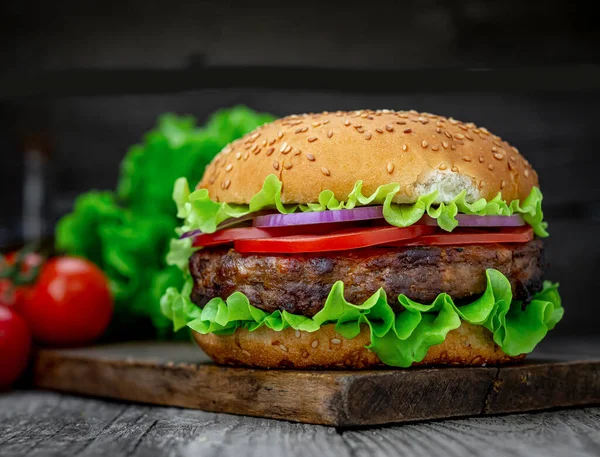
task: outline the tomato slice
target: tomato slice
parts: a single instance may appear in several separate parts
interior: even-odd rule
[[[406,240],[435,232],[435,227],[420,225],[413,225],[405,228],[389,227],[352,228],[322,235],[296,235],[257,239],[239,239],[234,242],[234,246],[237,251],[243,253],[303,253],[337,251],[363,248],[381,244]]]
[[[394,242],[386,243],[386,246],[430,246],[484,244],[507,243],[524,243],[530,241],[534,238],[533,229],[529,226],[521,227],[497,228],[492,231],[479,229],[455,229],[452,233],[437,231],[434,233],[424,235],[416,239],[402,242]]]
[[[231,243],[236,240],[240,239],[267,238],[272,236],[268,230],[251,227],[243,227],[241,228],[234,228],[221,230],[214,233],[206,234],[202,234],[195,237],[193,243],[193,247],[205,247]]]
[[[213,233],[194,236],[193,247],[205,247],[214,246],[232,243],[237,240],[252,239],[262,239],[266,238],[299,235],[324,235],[339,230],[339,223],[326,223],[314,225],[274,227],[265,227],[261,228],[255,227],[240,227],[220,230]]]

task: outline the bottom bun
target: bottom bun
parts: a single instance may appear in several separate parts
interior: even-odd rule
[[[335,331],[335,324],[326,324],[315,332],[305,332],[287,328],[279,333],[264,326],[252,332],[239,327],[232,335],[220,336],[213,334],[204,335],[192,331],[195,340],[205,353],[218,364],[267,368],[289,368],[304,369],[311,368],[362,369],[385,366],[376,354],[364,347],[370,343],[369,327],[362,325],[360,334],[352,339],[346,339]],[[423,360],[412,365],[452,365],[473,366],[505,364],[522,360],[526,355],[512,357],[507,355],[494,343],[491,332],[483,327],[463,322],[459,328],[448,333],[444,342],[431,347]]]

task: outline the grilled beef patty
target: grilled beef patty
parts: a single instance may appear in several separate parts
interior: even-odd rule
[[[397,311],[403,309],[396,300],[400,293],[420,303],[431,303],[442,291],[459,301],[482,293],[486,287],[485,269],[496,268],[509,279],[516,299],[526,301],[541,288],[545,263],[543,257],[543,242],[536,239],[524,244],[496,244],[457,246],[378,247],[331,253],[266,255],[242,254],[227,248],[198,250],[190,259],[189,265],[194,282],[191,300],[201,307],[214,297],[226,298],[236,291],[244,293],[253,305],[267,312],[279,310],[311,317],[321,310],[333,284],[341,279],[345,286],[345,299],[352,303],[360,304],[380,288],[384,288],[391,306]]]

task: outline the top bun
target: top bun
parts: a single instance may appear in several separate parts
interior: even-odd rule
[[[438,190],[438,202],[448,202],[463,190],[467,191],[467,201],[471,202],[481,198],[492,199],[500,191],[504,200],[524,199],[538,183],[538,176],[529,163],[515,148],[483,127],[432,114],[413,111],[359,110],[360,111],[291,115],[262,126],[225,147],[208,166],[198,188],[207,188],[213,200],[234,203],[247,203],[261,188],[266,177],[274,173],[283,183],[281,199],[285,203],[303,203],[316,202],[321,191],[330,189],[338,200],[346,200],[357,180],[363,180],[363,195],[370,195],[379,186],[393,182],[401,184],[401,188],[394,201],[400,203],[414,202],[419,196]]]

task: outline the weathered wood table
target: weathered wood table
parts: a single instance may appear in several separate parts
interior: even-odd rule
[[[345,429],[168,407],[153,406],[102,400],[46,391],[17,390],[0,394],[0,456],[101,456],[106,457],[129,456],[189,456],[230,455],[238,457],[249,455],[263,456],[280,455],[365,456],[403,455],[412,456],[438,455],[461,456],[483,455],[540,456],[600,456],[600,406],[532,413],[458,419],[359,429]],[[569,346],[578,351],[600,355],[600,341],[584,339]]]

